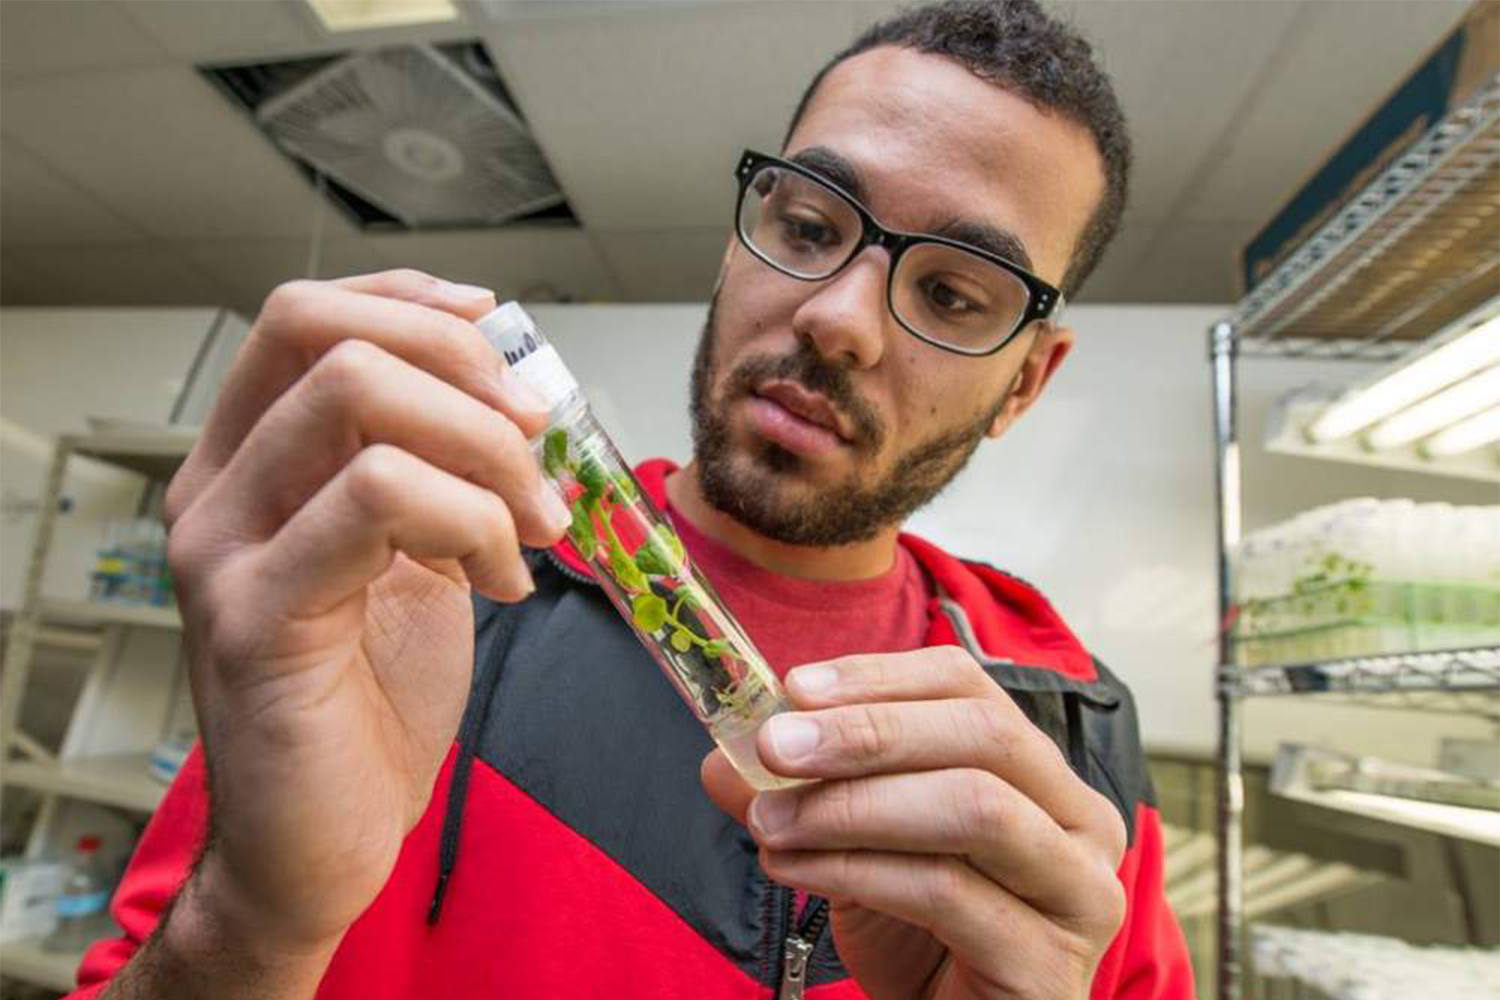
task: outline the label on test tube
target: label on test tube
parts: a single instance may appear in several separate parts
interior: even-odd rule
[[[503,356],[512,369],[543,397],[549,409],[554,409],[579,390],[579,384],[563,362],[555,348],[540,331],[530,317],[518,303],[512,301],[504,304],[482,318],[476,324],[492,347]]]

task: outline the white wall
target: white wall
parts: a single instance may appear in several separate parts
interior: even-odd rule
[[[911,529],[970,557],[985,559],[1029,579],[1047,593],[1084,641],[1131,684],[1139,701],[1147,740],[1156,748],[1202,753],[1213,747],[1215,727],[1211,682],[1216,611],[1213,449],[1206,329],[1228,311],[1221,307],[1082,306],[1069,309],[1068,320],[1079,332],[1078,346],[1036,408],[1003,440],[986,443],[950,490],[912,520]],[[663,454],[681,461],[688,454],[687,377],[704,307],[686,306],[536,306],[533,313],[587,387],[629,458]],[[1348,380],[1365,368],[1347,363],[1246,360],[1241,368],[1246,530],[1281,519],[1307,507],[1355,495],[1400,496],[1468,503],[1500,503],[1495,487],[1267,454],[1257,446],[1270,403],[1284,388],[1317,380]],[[1250,704],[1247,753],[1266,757],[1279,739],[1295,739],[1416,760],[1432,760],[1436,738],[1443,733],[1486,733],[1486,726],[1457,718],[1351,709],[1281,699]]]

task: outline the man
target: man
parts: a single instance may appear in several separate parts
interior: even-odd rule
[[[166,506],[203,742],[152,822],[113,905],[126,934],[89,954],[81,979],[108,998],[751,997],[1182,1000],[1193,992],[1184,947],[1161,894],[1161,846],[1127,692],[1089,656],[1035,590],[899,533],[901,521],[948,483],[983,437],[1001,435],[1037,398],[1074,343],[1056,310],[1088,273],[1119,222],[1129,155],[1121,114],[1086,45],[1028,0],[923,7],[872,29],[812,82],[779,157],[749,154],[740,162],[740,222],[724,258],[691,384],[696,457],[685,469],[647,462],[640,477],[786,683],[796,710],[762,727],[758,752],[772,771],[820,781],[756,796],[734,773],[615,614],[562,537],[567,512],[543,489],[525,441],[545,427],[537,402],[470,324],[495,305],[489,293],[406,272],[286,286],[271,295]]]

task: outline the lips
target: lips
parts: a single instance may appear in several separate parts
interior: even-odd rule
[[[851,440],[851,434],[844,428],[838,414],[824,397],[808,392],[791,382],[773,382],[756,389],[756,395],[774,403],[800,419],[825,429],[847,442]]]

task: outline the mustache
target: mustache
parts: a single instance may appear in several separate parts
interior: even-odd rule
[[[773,380],[797,383],[807,391],[823,395],[833,407],[850,420],[854,444],[865,449],[876,449],[886,436],[885,424],[873,406],[859,396],[846,369],[828,362],[809,346],[802,343],[795,354],[778,357],[761,356],[748,358],[735,367],[725,381],[725,399],[741,395],[752,395],[757,386]]]

